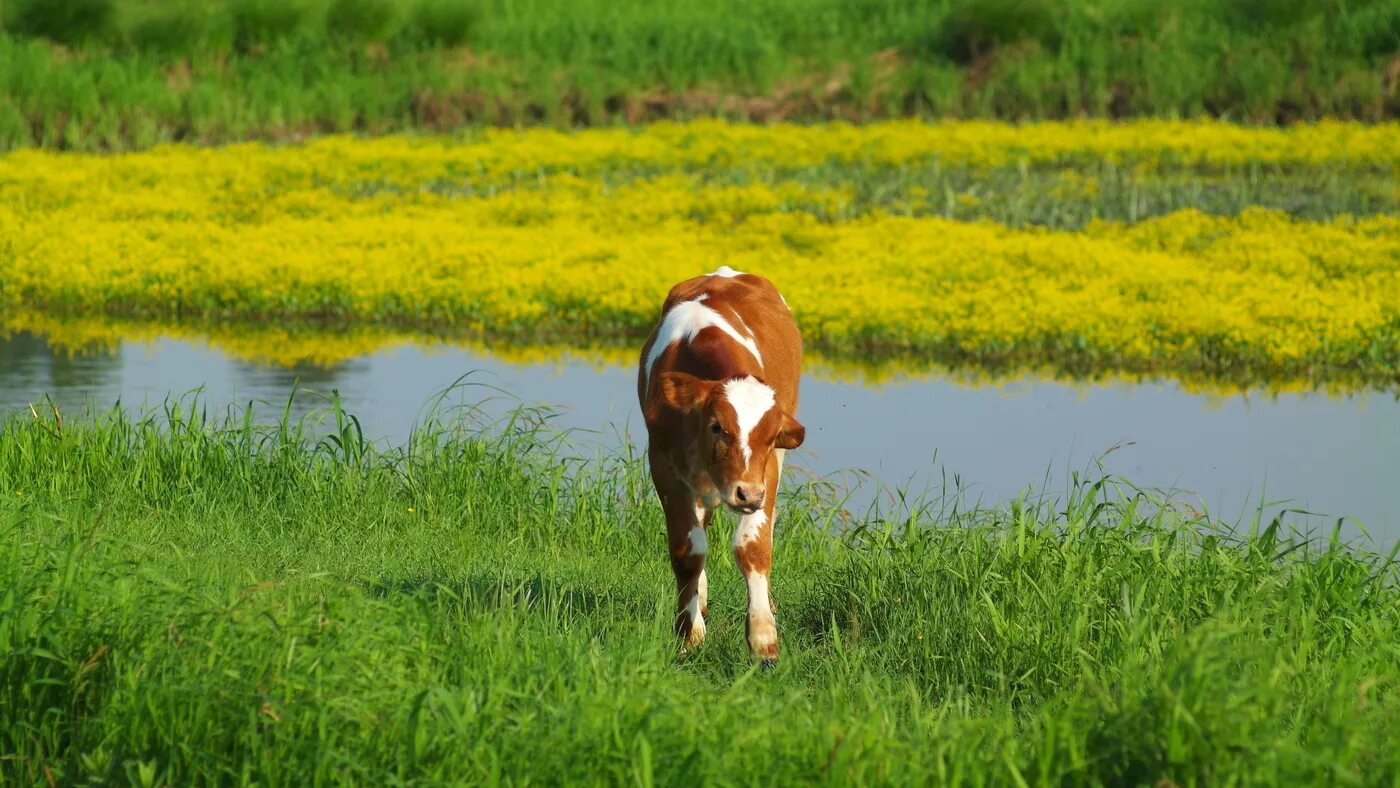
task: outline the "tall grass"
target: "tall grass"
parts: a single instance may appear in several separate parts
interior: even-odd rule
[[[440,783],[605,781],[647,784],[854,782],[1018,784],[1385,783],[1400,777],[1397,591],[1393,560],[1335,543],[1299,543],[1274,522],[1237,537],[1103,480],[1075,486],[1059,504],[1019,501],[997,509],[966,508],[954,496],[847,520],[816,485],[790,489],[782,507],[774,586],[786,651],[776,671],[758,674],[743,658],[742,585],[722,554],[715,557],[710,641],[685,661],[675,657],[662,523],[638,460],[627,454],[576,461],[538,413],[486,430],[436,414],[400,448],[366,444],[353,417],[333,406],[320,425],[279,420],[264,428],[250,410],[210,415],[189,399],[139,417],[116,411],[74,418],[40,410],[0,422],[0,780],[19,783]]]
[[[316,131],[452,128],[467,123],[583,125],[714,114],[755,119],[860,119],[896,115],[1031,118],[1211,115],[1265,124],[1337,116],[1376,120],[1400,115],[1400,0],[1248,0],[1175,2],[1130,0],[1037,0],[1026,2],[955,0],[723,0],[652,3],[641,0],[417,0],[405,4],[368,0],[223,0],[211,4],[176,0],[8,0],[0,24],[0,147],[42,145],[93,148],[143,147],[168,139],[285,138]]]

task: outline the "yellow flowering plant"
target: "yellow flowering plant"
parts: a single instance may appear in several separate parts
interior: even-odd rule
[[[330,138],[302,146],[171,147],[113,157],[23,151],[0,159],[0,303],[7,311],[92,312],[134,318],[307,322],[327,319],[394,332],[433,332],[521,344],[624,345],[645,333],[669,284],[726,265],[767,275],[785,291],[810,345],[830,358],[869,362],[894,357],[929,363],[1203,375],[1223,379],[1342,379],[1390,385],[1400,367],[1400,217],[1341,215],[1315,222],[1256,207],[1225,217],[1185,209],[1139,221],[1092,221],[1073,232],[880,209],[842,210],[853,198],[849,186],[805,180],[707,177],[737,160],[793,169],[862,156],[895,167],[936,156],[991,168],[1026,159],[1060,165],[1081,156],[1151,164],[1311,166],[1329,162],[1364,168],[1394,168],[1400,157],[1400,126],[1325,125],[1249,130],[1217,123],[916,124],[751,127],[706,121],[633,130],[483,132],[468,140]],[[352,337],[340,349],[308,351],[321,360],[342,357],[363,346]],[[1077,193],[1099,188],[1088,179],[1068,182]]]

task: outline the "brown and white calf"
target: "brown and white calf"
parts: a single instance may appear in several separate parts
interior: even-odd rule
[[[747,637],[752,654],[768,663],[778,657],[778,639],[769,586],[776,498],[785,450],[801,446],[806,430],[795,420],[802,354],[800,333],[784,299],[771,282],[760,276],[737,272],[726,266],[709,275],[689,279],[673,287],[664,301],[660,321],[641,351],[638,394],[649,436],[648,455],[651,475],[665,513],[669,551],[678,594],[676,628],[686,647],[697,646],[705,637],[708,585],[705,565],[710,546],[706,530],[721,504],[740,516],[731,542],[736,562],[746,580],[748,592]]]

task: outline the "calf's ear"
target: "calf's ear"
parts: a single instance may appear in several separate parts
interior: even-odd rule
[[[657,383],[662,400],[669,406],[685,414],[702,405],[710,393],[710,384],[685,372],[667,372],[659,375]]]
[[[775,448],[785,449],[796,449],[805,441],[805,427],[790,416],[785,413],[782,416],[782,422],[774,443]]]

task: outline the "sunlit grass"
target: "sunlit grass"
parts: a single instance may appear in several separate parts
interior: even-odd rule
[[[1392,0],[1337,2],[1143,2],[1139,0],[784,0],[679,0],[663,4],[630,0],[178,0],[8,0],[0,8],[0,148],[31,146],[93,150],[142,148],[174,140],[217,142],[252,138],[295,139],[314,133],[454,129],[469,124],[592,126],[714,115],[751,120],[864,120],[895,116],[1025,119],[1213,116],[1266,125],[1341,116],[1372,121],[1398,116],[1392,65],[1400,35],[1400,11]]]
[[[1278,523],[1260,522],[1241,536],[1109,480],[1075,485],[1062,500],[970,508],[953,495],[846,517],[819,486],[789,489],[780,508],[774,590],[785,653],[776,672],[756,674],[743,656],[742,585],[724,554],[715,555],[710,639],[695,657],[677,662],[671,637],[671,589],[660,516],[640,462],[626,453],[580,459],[531,412],[487,430],[438,411],[402,447],[366,444],[353,417],[333,408],[318,422],[258,424],[252,413],[207,414],[189,399],[155,414],[57,414],[41,409],[0,422],[0,752],[0,778],[15,782],[479,783],[483,781],[693,783],[716,781],[963,783],[1389,783],[1400,771],[1394,740],[1400,735],[1400,599],[1392,560],[1328,541],[1299,543]]]

